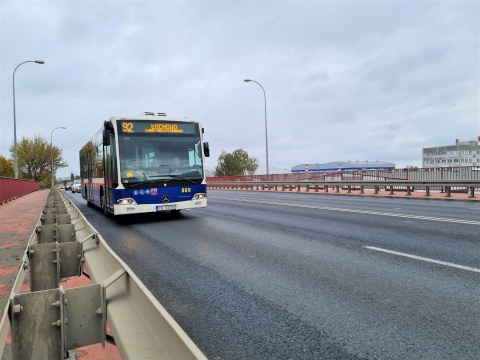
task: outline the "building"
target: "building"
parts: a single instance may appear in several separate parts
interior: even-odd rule
[[[477,141],[468,141],[460,142],[457,138],[455,144],[450,145],[424,148],[422,150],[422,162],[423,168],[451,167],[476,166],[480,166],[480,136]]]
[[[337,162],[332,162],[320,164],[319,163],[309,164],[302,164],[296,165],[291,168],[291,173],[300,172],[320,172],[341,170],[343,171],[366,170],[394,169],[396,168],[394,163],[379,161],[359,161],[351,162],[339,161]]]

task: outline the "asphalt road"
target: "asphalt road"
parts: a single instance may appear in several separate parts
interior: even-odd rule
[[[480,359],[480,203],[396,198],[372,198],[303,194],[280,194],[211,190],[207,208],[174,215],[168,213],[108,219],[99,211],[87,207],[80,195],[68,193],[88,220],[102,235],[116,253],[126,262],[205,354],[213,359]]]

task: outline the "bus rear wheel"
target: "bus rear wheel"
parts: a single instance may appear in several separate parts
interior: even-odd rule
[[[102,196],[101,203],[101,207],[103,212],[106,217],[109,217],[110,215],[110,213],[108,212],[106,204],[106,200],[105,196]]]

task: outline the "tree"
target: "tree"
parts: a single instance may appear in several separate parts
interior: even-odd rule
[[[9,177],[13,178],[15,174],[14,169],[14,164],[13,160],[5,158],[3,155],[0,155],[0,176],[5,177]]]
[[[217,161],[217,165],[214,171],[215,176],[241,176],[247,174],[253,174],[257,170],[258,166],[258,159],[254,157],[250,157],[248,153],[242,149],[236,149],[232,153],[228,153],[222,150],[219,156]]]
[[[31,140],[23,136],[21,140],[17,145],[19,176],[20,178],[29,179],[39,182],[43,180],[48,184],[51,177],[52,156],[53,154],[53,166],[54,170],[68,166],[62,157],[62,151],[56,147],[51,147],[49,142],[38,134]],[[14,158],[14,144],[10,148],[11,157]]]

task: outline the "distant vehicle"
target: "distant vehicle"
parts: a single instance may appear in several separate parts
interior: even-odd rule
[[[104,122],[104,126],[80,149],[80,173],[82,184],[82,197],[87,201],[87,205],[100,207],[106,215],[118,215],[167,211],[178,211],[186,209],[202,208],[207,206],[205,158],[209,156],[209,144],[203,141],[203,129],[199,121],[167,117],[164,113],[146,113],[135,116],[115,116]]]
[[[71,188],[72,193],[81,193],[81,182],[78,178],[76,181],[75,179]]]
[[[71,188],[73,184],[73,182],[67,182],[65,186],[65,190],[71,190]]]

